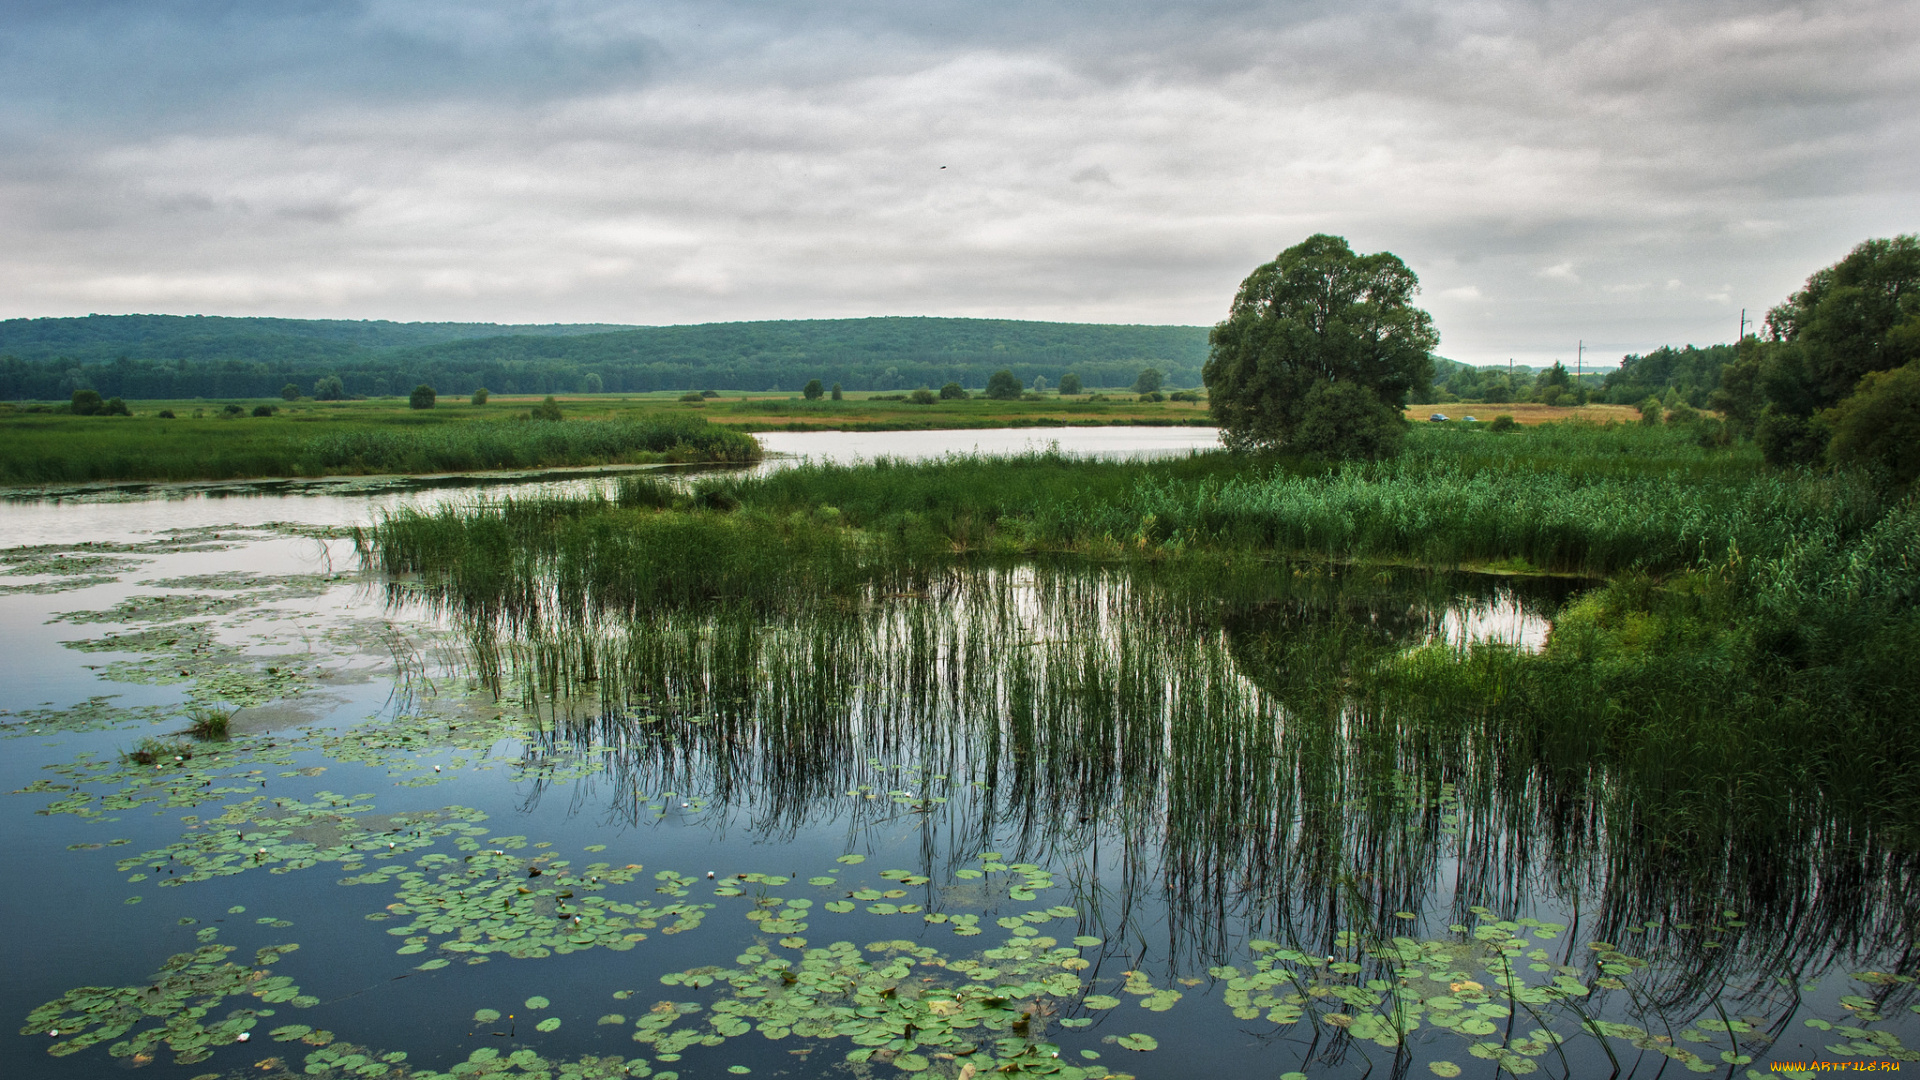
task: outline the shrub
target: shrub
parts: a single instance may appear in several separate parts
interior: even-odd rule
[[[1398,410],[1386,404],[1369,388],[1353,381],[1330,382],[1322,380],[1314,383],[1308,391],[1293,442],[1295,447],[1331,457],[1375,460],[1397,456],[1403,447],[1407,424]]]
[[[966,400],[969,396],[966,390],[956,381],[950,381],[939,390],[939,397],[944,400]]]
[[[1201,397],[1197,392],[1191,391],[1175,391],[1168,395],[1168,400],[1175,402],[1196,403],[1201,402]]]
[[[1165,395],[1157,391],[1149,391],[1138,395],[1138,400],[1142,402],[1151,402],[1153,403],[1164,402],[1166,399]]]
[[[1892,370],[1870,373],[1861,380],[1858,390],[1825,416],[1833,432],[1827,451],[1830,460],[1837,465],[1877,467],[1884,470],[1898,483],[1907,484],[1920,477],[1920,362],[1914,362]]]
[[[685,403],[704,403],[705,400],[699,392],[692,391],[679,395],[678,401]]]
[[[707,399],[714,399],[719,397],[718,393],[711,389],[707,389],[700,392],[700,397]]]
[[[842,401],[844,396],[841,384],[837,382],[832,387],[830,393],[830,399],[834,401]]]
[[[245,409],[239,404],[230,403],[223,406],[221,410],[221,415],[229,418],[238,417],[245,413]]]
[[[1693,425],[1696,443],[1704,449],[1722,449],[1732,445],[1733,430],[1730,424],[1712,416],[1700,415]]]
[[[271,417],[275,412],[275,407],[269,404],[263,403],[255,407],[252,411],[253,417]]]
[[[76,415],[89,416],[99,414],[103,407],[103,402],[99,392],[89,389],[78,389],[73,392],[70,405],[71,412]]]
[[[437,396],[433,386],[423,383],[415,387],[409,397],[409,407],[416,410],[430,409],[435,407]]]
[[[170,409],[162,409],[156,414],[159,418],[170,419],[176,418],[175,413]]]
[[[1518,426],[1513,416],[1508,414],[1501,414],[1496,416],[1490,425],[1489,430],[1493,432],[1507,432],[1515,430]]]
[[[1159,371],[1151,366],[1142,370],[1137,377],[1133,387],[1135,393],[1143,395],[1155,393],[1162,388],[1164,375]]]
[[[1657,425],[1662,422],[1664,407],[1659,398],[1650,395],[1639,404],[1639,410],[1641,414],[1641,424],[1649,426]]]
[[[604,381],[599,374],[590,372],[583,377],[581,384],[583,392],[590,394],[599,394],[604,392]]]
[[[298,399],[301,395],[301,391],[297,384],[290,382],[282,387],[280,392],[283,399],[290,402]]]
[[[909,399],[913,404],[932,405],[937,401],[936,395],[929,389],[923,387],[913,391]]]
[[[997,371],[989,378],[984,395],[990,400],[1017,400],[1022,392],[1021,385],[1008,368]]]
[[[115,397],[107,400],[101,408],[101,415],[114,416],[131,416],[129,409],[122,399]]]
[[[811,401],[818,400],[823,396],[824,388],[822,381],[816,378],[808,381],[805,385],[802,392],[805,399]]]
[[[1076,373],[1070,371],[1062,376],[1057,392],[1062,395],[1076,395],[1081,393],[1083,388],[1081,377]]]
[[[318,400],[325,401],[333,401],[342,400],[345,396],[344,384],[337,375],[329,375],[316,380],[313,389],[313,397]]]
[[[546,421],[559,421],[563,419],[562,411],[553,395],[547,395],[540,405],[531,410],[530,415],[531,419]]]
[[[472,405],[477,406],[483,406],[487,404],[489,399],[490,393],[488,389],[484,387],[479,387],[472,394],[470,400]]]
[[[1759,418],[1754,433],[1754,442],[1761,449],[1765,462],[1776,467],[1789,467],[1815,464],[1825,454],[1829,435],[1824,419],[1818,416],[1808,418],[1781,411],[1769,404]]]
[[[1042,375],[1035,377],[1030,388],[1036,393],[1045,391],[1048,387],[1048,382],[1044,376]]]

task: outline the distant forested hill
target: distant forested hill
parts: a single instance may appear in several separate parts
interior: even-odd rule
[[[1207,350],[1205,327],[1108,325],[944,318],[888,318],[752,322],[659,327],[580,325],[523,326],[159,316],[94,316],[0,322],[0,399],[62,399],[81,387],[124,398],[259,397],[277,394],[288,382],[307,390],[320,378],[336,374],[355,395],[399,394],[424,381],[444,394],[465,394],[482,385],[498,393],[568,393],[597,386],[607,392],[704,389],[795,390],[814,377],[853,390],[937,387],[951,380],[978,389],[994,371],[1010,367],[1024,384],[1041,375],[1051,384],[1072,370],[1090,385],[1128,385],[1147,365],[1159,368],[1172,386],[1198,385]]]

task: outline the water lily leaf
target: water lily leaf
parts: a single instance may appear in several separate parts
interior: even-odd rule
[[[865,862],[865,856],[858,854],[846,854],[837,858],[835,862],[848,865],[857,865]]]
[[[1436,1076],[1448,1078],[1461,1076],[1462,1070],[1460,1066],[1450,1061],[1438,1060],[1429,1063],[1429,1068]]]
[[[1134,1033],[1118,1038],[1118,1045],[1126,1049],[1142,1052],[1151,1051],[1157,1048],[1159,1044],[1152,1036],[1141,1033]]]
[[[549,1007],[551,1003],[549,999],[543,996],[535,995],[525,1000],[525,1007],[531,1010],[537,1010]]]
[[[562,1024],[561,1018],[557,1017],[549,1017],[542,1020],[536,1025],[536,1029],[541,1032],[551,1032],[557,1030]]]
[[[474,1015],[475,1022],[482,1024],[489,1024],[501,1019],[501,1013],[496,1010],[484,1008],[476,1011]]]
[[[1086,1008],[1095,1009],[1110,1009],[1119,1006],[1121,1002],[1117,997],[1101,994],[1087,995],[1081,1002]]]

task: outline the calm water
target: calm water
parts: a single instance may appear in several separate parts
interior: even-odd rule
[[[1833,859],[1797,848],[1805,866],[1765,892],[1735,873],[1689,880],[1610,825],[1632,802],[1602,779],[1570,788],[1472,732],[1450,740],[1448,715],[1409,716],[1349,678],[1360,657],[1445,657],[1470,648],[1537,650],[1578,583],[1267,567],[1228,604],[1178,579],[1059,564],[963,568],[926,592],[777,616],[677,610],[630,622],[559,610],[507,626],[430,589],[367,573],[344,530],[400,503],[462,500],[507,489],[369,484],[266,494],[252,487],[0,504],[4,852],[9,943],[0,1007],[34,1029],[5,1039],[0,1076],[94,1077],[136,1065],[153,1076],[402,1075],[407,1069],[552,1076],[982,1076],[989,1065],[1060,1077],[1463,1075],[1759,1074],[1776,1060],[1891,1060],[1911,1038],[1909,894],[1883,854]],[[1180,452],[1213,435],[1192,428],[767,436],[771,450],[839,459],[973,451]],[[235,737],[128,764],[120,753],[181,730],[194,707],[234,711]],[[511,489],[577,490],[605,479],[543,479]]]

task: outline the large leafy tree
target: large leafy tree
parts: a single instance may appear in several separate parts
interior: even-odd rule
[[[1765,402],[1754,421],[1754,436],[1770,463],[1782,465],[1818,462],[1826,448],[1833,418],[1827,413],[1853,395],[1868,374],[1896,369],[1920,358],[1920,237],[1904,235],[1860,243],[1841,261],[1815,272],[1801,289],[1767,314],[1771,339],[1764,350],[1743,350],[1740,362],[1723,370],[1723,380],[1745,380],[1755,385]],[[1877,412],[1857,415],[1856,424]]]
[[[1400,413],[1412,389],[1430,384],[1438,337],[1429,314],[1409,303],[1419,287],[1416,275],[1391,252],[1358,256],[1342,238],[1323,234],[1310,237],[1252,272],[1241,285],[1228,318],[1213,328],[1204,376],[1212,411],[1229,446],[1238,449],[1302,445],[1306,434],[1370,431],[1370,436],[1307,448],[1341,456],[1376,456],[1397,447],[1398,440],[1379,436],[1383,427],[1402,424]],[[1311,422],[1315,410],[1337,404],[1342,415],[1337,423]],[[1364,392],[1328,392],[1329,384],[1350,384]],[[1354,415],[1363,406],[1369,417]]]
[[[1861,243],[1841,261],[1810,276],[1805,287],[1768,313],[1767,324],[1777,340],[1795,345],[1804,357],[1799,390],[1809,404],[1829,408],[1852,393],[1866,374],[1897,368],[1920,356],[1920,236],[1904,235]]]

